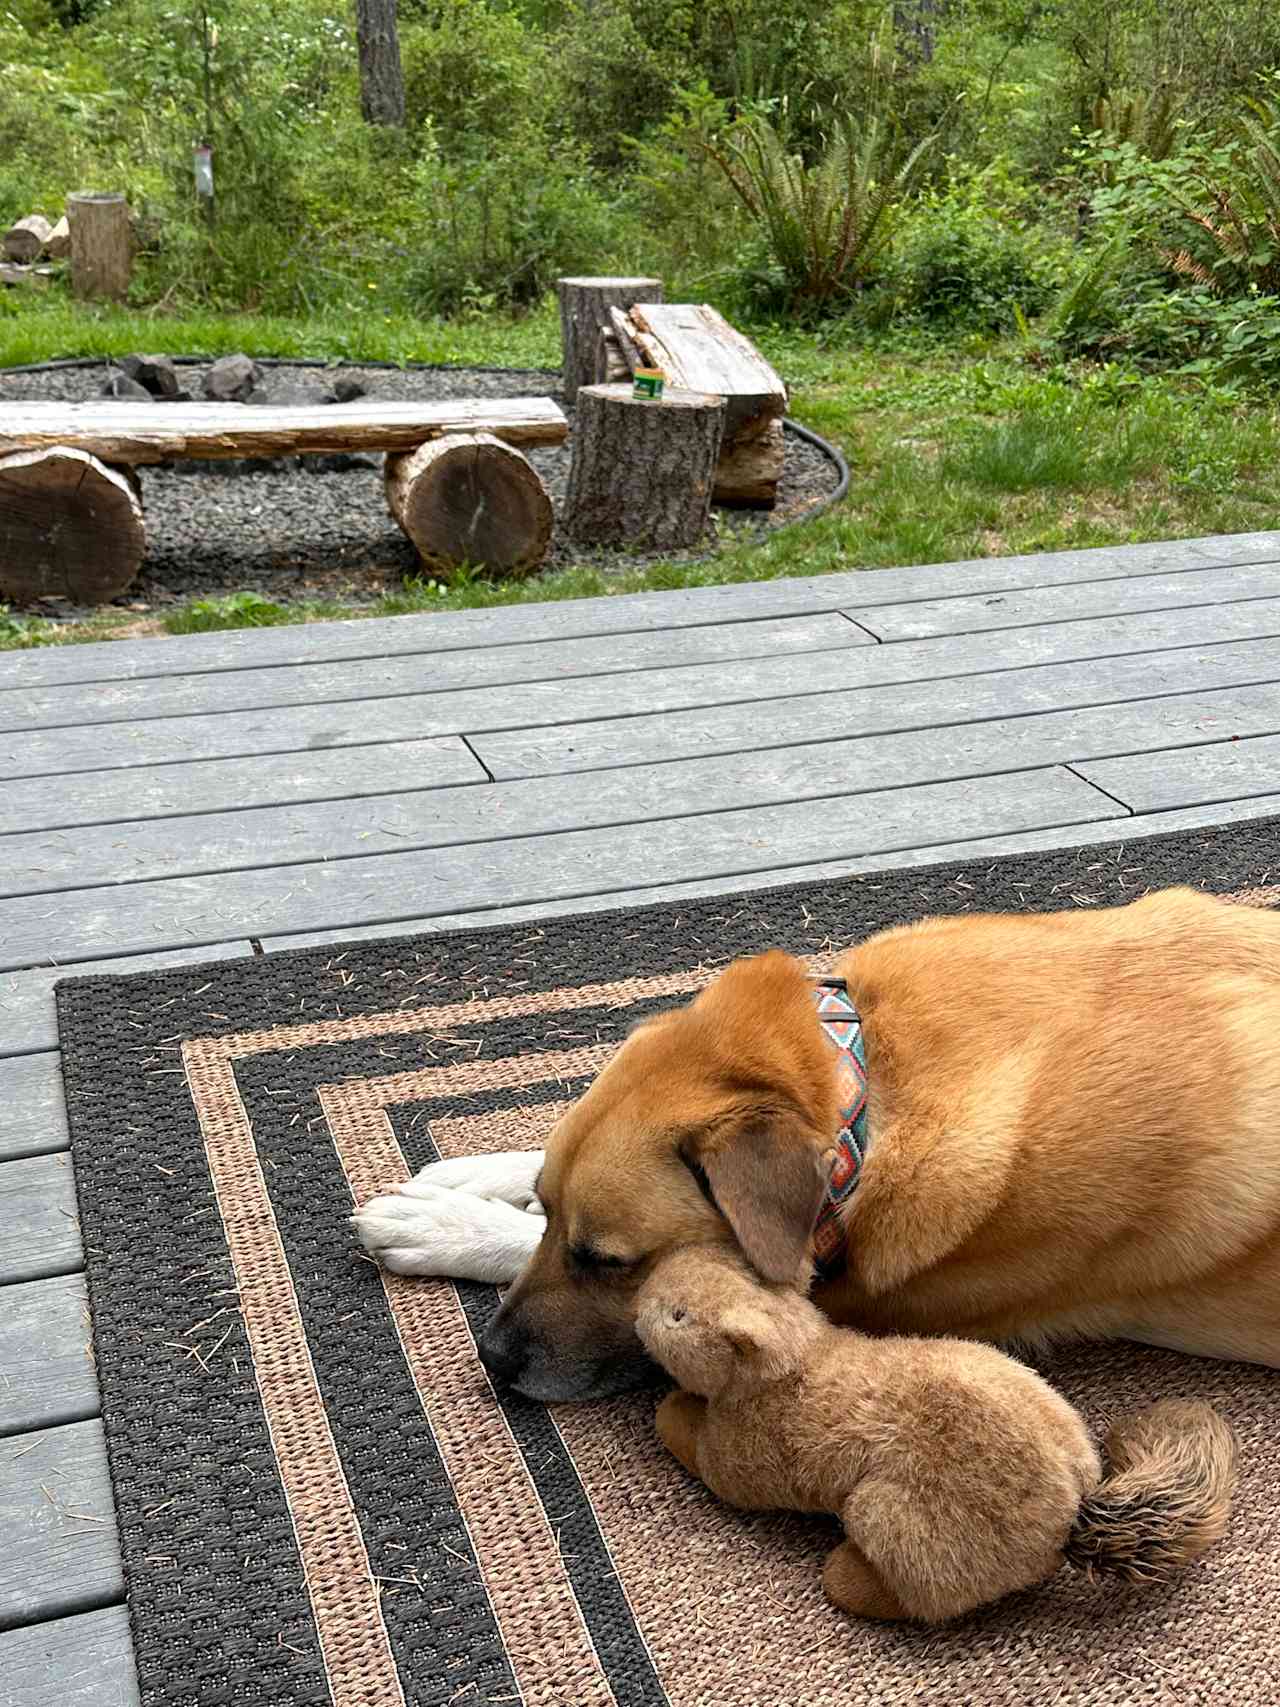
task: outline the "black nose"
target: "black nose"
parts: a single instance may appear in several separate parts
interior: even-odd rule
[[[499,1387],[508,1387],[514,1384],[524,1369],[527,1359],[524,1348],[514,1343],[514,1337],[495,1322],[482,1336],[478,1348],[481,1361],[491,1380]]]

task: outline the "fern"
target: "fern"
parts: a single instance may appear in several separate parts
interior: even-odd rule
[[[702,145],[766,237],[771,256],[795,299],[826,305],[863,281],[892,237],[894,207],[917,183],[925,157],[936,139],[928,136],[897,161],[884,120],[874,113],[863,123],[842,114],[817,160],[807,164],[767,119],[758,116],[742,122],[729,137]]]
[[[1128,231],[1121,231],[1091,257],[1076,277],[1063,291],[1048,311],[1042,323],[1042,334],[1051,340],[1070,342],[1098,323],[1107,300],[1118,283],[1120,265],[1130,250],[1132,240]]]
[[[1233,183],[1202,184],[1200,197],[1179,196],[1182,215],[1208,237],[1217,254],[1209,265],[1184,250],[1162,256],[1175,273],[1191,278],[1219,296],[1234,296],[1256,291],[1264,295],[1280,294],[1280,119],[1266,106],[1255,102],[1255,116],[1242,116],[1237,129],[1241,145]]]

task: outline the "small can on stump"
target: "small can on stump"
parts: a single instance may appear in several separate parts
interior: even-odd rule
[[[465,563],[509,578],[530,574],[544,560],[554,524],[551,501],[538,473],[519,450],[487,432],[448,435],[426,442],[413,451],[388,454],[385,466],[386,497],[392,514],[428,566],[451,570]]]
[[[623,546],[649,550],[674,550],[697,545],[706,530],[725,414],[723,397],[669,388],[659,400],[636,399],[630,384],[584,386],[577,395],[577,417],[564,517],[565,532],[578,543]]]
[[[663,283],[654,277],[562,277],[557,282],[562,337],[564,393],[566,401],[573,402],[580,387],[596,382],[598,341],[601,329],[610,325],[610,309],[626,310],[638,302],[662,302]]]
[[[72,289],[76,297],[123,301],[128,291],[133,261],[133,233],[127,201],[123,194],[112,192],[76,192],[67,197],[67,215],[69,228]]]
[[[125,590],[136,576],[145,552],[145,531],[137,478],[131,469],[113,467],[84,451],[56,445],[50,448],[16,452],[0,459],[0,596],[24,602],[55,594],[85,605],[104,603]]]

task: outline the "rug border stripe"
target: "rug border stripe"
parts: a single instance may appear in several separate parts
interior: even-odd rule
[[[237,1284],[242,1320],[255,1368],[257,1393],[265,1416],[311,1606],[333,1707],[407,1707],[381,1608],[380,1595],[327,1416],[285,1250],[229,1055],[211,1039],[192,1039],[182,1044],[182,1059]]]

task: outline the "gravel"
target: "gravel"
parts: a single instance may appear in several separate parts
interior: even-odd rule
[[[140,469],[147,522],[148,555],[136,581],[116,604],[162,606],[189,597],[217,596],[248,589],[283,604],[322,598],[356,605],[373,602],[421,569],[416,553],[387,513],[378,456],[296,458],[269,463],[192,462]],[[370,400],[438,400],[459,397],[550,396],[564,407],[572,428],[574,410],[564,405],[555,371],[454,368],[383,369],[346,365],[325,370],[293,362],[266,366],[261,383],[268,395],[280,398],[343,380],[363,387]],[[820,506],[836,492],[841,472],[822,449],[788,430],[779,502],[772,512],[713,510],[714,537],[697,557],[708,558],[736,539],[760,539]],[[115,370],[104,364],[0,372],[0,403],[40,399],[79,401],[98,397]],[[566,544],[556,529],[547,568],[586,563],[616,572],[657,560],[653,555],[592,550]],[[560,513],[568,478],[571,442],[528,453]],[[178,363],[181,385],[193,397],[201,397],[207,364]],[[65,604],[42,601],[41,614],[69,620],[84,614]],[[164,402],[139,402],[137,408],[164,409]]]

